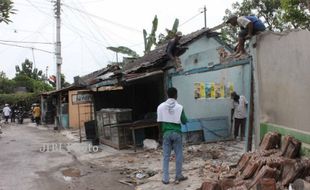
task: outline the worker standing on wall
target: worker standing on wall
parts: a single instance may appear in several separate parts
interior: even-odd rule
[[[240,26],[241,29],[238,35],[238,43],[236,47],[235,58],[239,58],[240,57],[246,53],[244,46],[245,42],[247,39],[251,39],[254,34],[255,36],[258,32],[263,31],[266,29],[266,28],[262,21],[255,16],[242,16],[238,17],[235,15],[231,15],[226,22],[228,25],[228,23],[232,25],[233,26]]]

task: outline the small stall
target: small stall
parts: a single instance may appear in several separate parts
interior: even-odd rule
[[[159,141],[160,129],[156,119],[156,113],[157,107],[164,99],[163,72],[148,72],[133,76],[124,79],[120,88],[103,88],[98,86],[102,91],[98,91],[94,93],[94,98],[97,122],[98,132],[100,142],[118,149],[122,149],[128,147],[132,147],[136,148],[137,145],[142,145],[143,140],[147,138]]]

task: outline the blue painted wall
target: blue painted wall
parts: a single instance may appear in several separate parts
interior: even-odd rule
[[[222,47],[222,45],[214,39],[204,37],[189,45],[188,51],[180,57],[184,71],[184,73],[179,74],[171,73],[169,82],[171,86],[178,88],[178,102],[183,105],[189,121],[187,125],[182,127],[183,132],[203,130],[205,139],[205,141],[214,141],[230,137],[230,119],[232,103],[231,98],[211,99],[194,99],[194,83],[199,82],[210,83],[208,82],[222,83],[226,84],[230,82],[234,84],[234,88],[237,93],[245,95],[248,100],[250,96],[250,75],[251,67],[248,61],[243,61],[242,64],[231,63],[227,65],[219,65],[219,56],[216,48]],[[217,66],[210,68],[207,67],[211,62]]]
[[[223,45],[213,38],[208,38],[204,36],[201,37],[201,38],[194,42],[189,45],[189,49],[180,57],[184,70],[189,70],[201,67],[204,67],[211,63],[215,64],[219,63],[219,54],[217,53],[217,49],[221,47],[223,47]]]

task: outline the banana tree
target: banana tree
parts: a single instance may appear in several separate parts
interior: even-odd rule
[[[159,39],[157,45],[160,45],[164,43],[173,38],[178,30],[179,24],[179,19],[175,19],[173,26],[171,30],[166,28],[166,31],[167,35],[161,34],[159,35]]]
[[[124,54],[132,57],[135,58],[139,57],[139,55],[134,51],[127,47],[122,46],[114,47],[111,46],[106,48],[116,53],[116,62],[118,62],[118,53]]]
[[[146,30],[144,28],[143,30],[144,42],[145,46],[145,50],[144,52],[145,54],[149,52],[154,44],[155,46],[156,44],[156,33],[158,25],[158,19],[156,14],[155,16],[152,23],[152,29],[150,34],[148,35]]]

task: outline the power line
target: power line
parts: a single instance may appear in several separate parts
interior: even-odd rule
[[[101,35],[103,34],[98,31],[100,31],[98,26],[89,15],[86,15],[89,20],[94,27],[96,27],[96,29],[95,29],[100,36],[101,36],[103,40],[105,40],[108,46],[110,46],[110,44],[107,40],[104,35]],[[80,2],[81,1],[77,0],[78,2],[79,4]],[[84,10],[86,13],[85,9]]]
[[[200,12],[187,20],[184,22],[179,25],[181,26],[187,23],[192,20],[204,12],[202,11]]]
[[[35,44],[44,44],[53,45],[56,43],[46,42],[37,42],[25,41],[21,41],[7,40],[1,40],[0,38],[0,42],[4,42],[17,43],[24,43],[28,44],[26,43]]]
[[[93,35],[91,36],[85,32],[76,27],[72,24],[67,23],[68,26],[63,25],[68,29],[74,33],[79,35],[81,39],[82,38],[85,38],[99,45],[101,45],[98,47],[103,48],[100,46],[102,46],[106,47],[106,45],[102,43],[100,43],[100,40],[96,39],[97,38]],[[107,60],[109,60],[108,56],[105,53],[104,55]],[[81,33],[86,35],[87,36],[81,35],[81,34]],[[74,29],[69,28],[68,25],[69,26]],[[64,14],[64,15],[68,16],[65,14]],[[88,48],[89,50],[91,49],[89,48]],[[105,50],[101,51],[104,52],[104,51]]]
[[[34,50],[41,51],[46,53],[55,54],[55,52],[53,52],[42,49],[32,47],[19,45],[13,44],[11,44],[0,42],[0,44],[8,46],[20,47],[21,48],[26,48]]]
[[[28,3],[40,12],[46,15],[53,16],[48,13],[44,11],[43,11],[34,4],[29,0],[26,0]]]
[[[81,2],[81,4],[85,4],[94,3],[103,2],[105,0],[95,0],[93,1]]]
[[[140,33],[142,32],[134,28],[127,26],[124,25],[110,20],[96,15],[92,14],[77,8],[72,7],[66,4],[62,4],[66,7],[77,11],[81,13],[86,14],[93,17],[98,19],[103,20],[109,23],[120,27],[128,30],[134,31]]]

